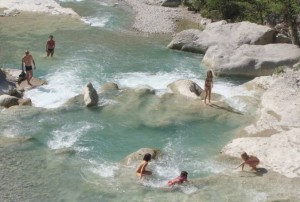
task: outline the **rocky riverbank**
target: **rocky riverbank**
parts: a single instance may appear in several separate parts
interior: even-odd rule
[[[245,84],[244,85],[248,90],[254,92],[261,101],[257,109],[257,121],[244,129],[238,136],[243,137],[234,140],[222,149],[222,154],[239,158],[243,151],[256,155],[261,159],[261,166],[265,167],[288,177],[300,177],[300,138],[299,134],[300,122],[299,110],[300,96],[300,73],[297,63],[300,59],[300,49],[294,45],[288,44],[280,44],[282,40],[277,38],[274,30],[268,27],[246,22],[232,24],[221,21],[222,22],[213,23],[206,27],[205,31],[197,30],[187,30],[177,34],[169,45],[170,48],[201,53],[205,54],[203,61],[207,67],[212,68],[218,75],[242,75],[251,76],[270,75],[270,76],[258,77],[252,81]],[[182,8],[168,8],[162,7],[155,1],[148,1],[126,0],[133,8],[136,13],[136,17],[133,27],[139,31],[153,33],[174,33],[176,19],[188,18],[193,21],[203,25],[207,24],[208,20],[204,20],[197,14],[193,14],[186,11]],[[286,67],[282,74],[271,76],[274,72],[284,69],[282,66]],[[294,65],[293,70],[289,69]]]

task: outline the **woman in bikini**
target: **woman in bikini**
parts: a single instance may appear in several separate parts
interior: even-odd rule
[[[205,88],[205,97],[204,101],[206,105],[206,100],[208,96],[208,100],[210,104],[211,96],[211,92],[213,85],[213,75],[211,70],[210,69],[207,73],[207,77],[206,75],[204,90]]]

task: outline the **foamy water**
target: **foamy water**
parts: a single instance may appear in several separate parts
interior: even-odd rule
[[[110,16],[104,16],[100,18],[94,17],[82,17],[81,20],[85,23],[91,25],[89,26],[98,27],[105,27],[109,21],[110,20]]]
[[[88,132],[91,128],[96,127],[100,127],[95,124],[91,124],[86,122],[78,122],[80,123],[76,123],[64,125],[59,129],[53,131],[52,134],[53,137],[48,141],[48,147],[51,149],[57,149],[70,148],[74,146],[81,136],[82,136]]]
[[[31,98],[34,106],[53,109],[40,109],[39,113],[33,115],[17,111],[2,119],[0,135],[12,138],[26,136],[33,137],[29,141],[7,149],[8,153],[15,152],[13,162],[3,165],[12,170],[5,173],[10,183],[3,182],[7,196],[11,196],[9,189],[14,191],[13,195],[20,196],[19,201],[39,201],[43,200],[66,201],[148,201],[170,200],[190,201],[202,193],[209,193],[211,188],[200,184],[189,184],[166,188],[167,181],[178,176],[183,169],[189,172],[188,180],[193,180],[230,172],[230,166],[215,159],[221,148],[234,136],[229,132],[241,125],[234,119],[218,120],[213,118],[201,117],[196,113],[177,121],[177,117],[165,111],[150,111],[144,110],[151,101],[145,99],[139,106],[125,106],[122,112],[101,105],[122,105],[111,97],[100,97],[101,106],[89,109],[83,107],[59,108],[69,99],[81,93],[83,86],[90,81],[96,90],[105,82],[115,82],[122,88],[134,88],[145,85],[149,86],[161,93],[167,92],[167,85],[179,79],[190,79],[203,87],[206,70],[199,65],[201,56],[166,49],[166,39],[141,37],[130,32],[120,32],[128,27],[117,27],[126,24],[131,16],[127,16],[118,8],[112,8],[112,2],[97,0],[82,1],[76,0],[62,0],[63,5],[76,5],[76,11],[84,13],[84,21],[92,26],[82,26],[82,30],[73,30],[68,28],[50,29],[44,32],[54,33],[57,44],[57,48],[53,60],[45,60],[42,56],[35,59],[39,67],[35,75],[47,81],[47,85],[41,86],[26,92],[25,96]],[[150,162],[148,168],[154,173],[149,179],[141,182],[134,177],[135,166],[124,167],[121,163],[125,157],[143,147],[156,148],[162,151],[163,155],[158,159]],[[244,106],[234,97],[247,94],[242,88],[236,87],[235,83],[215,77],[213,92],[221,94],[226,102],[238,109]],[[12,45],[11,50],[19,49],[34,43],[32,53],[44,52],[44,42],[48,35],[37,35],[36,33],[26,32],[28,43],[12,46],[17,41],[24,39],[15,35],[4,38]],[[159,118],[167,115],[168,122],[164,125],[147,125],[140,121],[138,117],[151,117],[151,113],[155,113]],[[268,195],[256,190],[247,191],[247,198],[263,201]],[[219,188],[221,197],[224,189],[235,190],[232,185]],[[14,50],[6,60],[14,61]],[[243,200],[247,201],[243,190],[239,190]],[[27,182],[29,188],[23,187],[21,182]],[[66,149],[68,154],[55,152]]]
[[[81,93],[81,89],[83,88],[83,84],[80,78],[77,74],[76,70],[59,70],[55,72],[50,74],[44,79],[47,81],[47,85],[42,86],[26,92],[25,96],[30,98],[36,107],[52,108],[56,108],[60,106],[65,103],[68,99],[73,97]]]

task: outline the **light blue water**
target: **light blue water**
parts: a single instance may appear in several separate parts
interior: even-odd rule
[[[34,72],[35,76],[45,79],[49,84],[26,92],[26,96],[31,98],[35,106],[42,109],[28,113],[12,114],[7,110],[1,111],[1,138],[8,138],[32,137],[32,139],[21,144],[0,143],[8,165],[18,167],[13,173],[7,174],[11,182],[3,189],[7,193],[13,192],[20,195],[20,199],[32,201],[154,201],[158,199],[172,199],[181,201],[191,193],[196,193],[199,187],[192,187],[174,194],[164,193],[155,189],[164,185],[167,180],[176,176],[182,170],[188,170],[190,179],[200,178],[223,172],[228,169],[228,165],[218,162],[216,158],[221,148],[234,137],[233,131],[247,122],[248,116],[235,114],[210,116],[196,112],[185,111],[182,106],[174,104],[172,109],[169,101],[160,105],[160,96],[166,92],[166,85],[178,79],[190,79],[203,86],[203,81],[206,70],[200,66],[201,55],[170,50],[165,47],[172,38],[154,36],[144,37],[132,31],[130,25],[134,17],[120,6],[114,6],[108,1],[88,0],[90,1],[69,1],[62,4],[75,10],[82,18],[82,22],[76,22],[77,26],[73,27],[62,24],[57,28],[49,26],[42,32],[25,32],[17,35],[12,29],[10,34],[1,34],[1,45],[11,47],[7,49],[1,48],[0,58],[3,65],[18,67],[23,50],[29,48],[36,61],[38,69]],[[99,108],[87,109],[81,106],[69,107],[60,107],[70,98],[81,93],[82,87],[90,81],[96,89],[106,82],[115,82],[122,88],[134,88],[140,85],[147,85],[156,90],[156,95],[131,97],[124,93],[114,97],[101,97]],[[143,147],[160,149],[165,154],[162,158],[149,164],[154,175],[152,180],[139,184],[134,175],[135,167],[124,167],[119,163],[129,154]],[[243,91],[233,92],[231,88],[241,83],[241,79],[228,79],[216,78],[214,91],[223,95],[229,103],[234,104],[233,95],[243,95]],[[54,35],[57,45],[54,58],[45,59],[44,44],[50,32]],[[68,148],[76,153],[55,155],[56,150]],[[49,24],[56,19],[40,17],[39,20]],[[242,105],[234,105],[237,109],[242,109]],[[158,105],[158,111],[151,107]],[[23,183],[30,184],[24,188]]]

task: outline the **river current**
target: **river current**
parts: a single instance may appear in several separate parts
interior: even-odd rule
[[[155,96],[161,96],[166,93],[168,84],[179,79],[190,79],[202,86],[207,69],[201,66],[202,55],[171,50],[165,48],[172,38],[168,36],[144,36],[131,29],[133,14],[107,0],[88,0],[84,1],[61,1],[62,6],[73,8],[81,17],[80,21],[64,17],[25,13],[1,23],[1,42],[0,63],[7,68],[20,68],[21,58],[25,50],[29,48],[38,66],[33,76],[46,80],[48,84],[26,92],[25,97],[31,98],[36,109],[29,111],[25,108],[13,114],[6,109],[2,110],[0,116],[1,184],[1,195],[9,201],[180,201],[195,201],[198,192],[207,194],[205,199],[197,201],[226,201],[227,195],[215,194],[203,185],[195,185],[183,186],[175,190],[165,190],[165,185],[168,180],[177,176],[182,169],[188,171],[190,180],[213,176],[231,170],[232,165],[218,161],[219,152],[235,135],[236,130],[247,123],[251,119],[246,115],[234,115],[230,118],[181,114],[166,110],[150,111],[144,109],[157,98],[137,98],[125,107],[114,107],[119,102],[128,100],[113,100],[108,97],[100,98],[99,107],[90,109],[79,106],[71,107],[63,105],[67,100],[81,93],[83,86],[90,81],[96,89],[108,82],[115,82],[122,88],[135,88],[146,85],[156,90]],[[134,177],[134,167],[121,165],[121,161],[129,154],[145,147],[159,149],[166,155],[162,158],[149,163],[149,169],[153,171],[153,177],[145,181],[141,182]],[[215,78],[213,91],[222,95],[227,104],[247,115],[242,103],[233,98],[244,95],[245,91],[236,87],[246,80],[239,78]],[[45,44],[49,34],[53,34],[56,45],[54,58],[45,58]],[[264,200],[265,195],[254,191],[247,193],[249,198],[255,196],[258,201]],[[101,110],[101,106],[113,106],[107,110]]]

